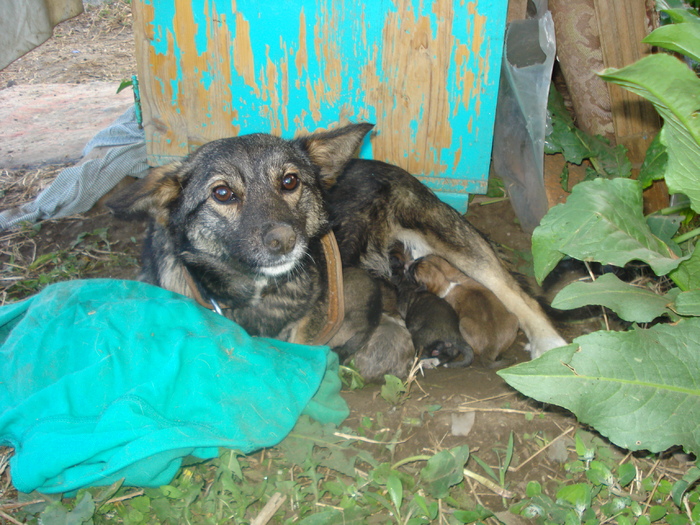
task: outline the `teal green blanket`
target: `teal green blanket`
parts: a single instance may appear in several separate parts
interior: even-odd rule
[[[10,466],[14,486],[22,492],[64,493],[88,486],[111,484],[122,477],[129,486],[159,486],[170,482],[187,454],[202,458],[216,457],[221,446],[247,453],[277,444],[290,432],[302,412],[322,422],[341,423],[349,411],[339,394],[338,357],[326,347],[301,346],[247,335],[241,327],[181,296],[156,287],[134,281],[90,280],[54,284],[28,300],[0,308],[0,443],[16,448]]]

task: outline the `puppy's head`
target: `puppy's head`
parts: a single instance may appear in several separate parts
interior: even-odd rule
[[[398,276],[402,277],[412,262],[410,256],[403,243],[397,242],[390,247],[388,252],[389,264],[393,276]]]
[[[418,258],[410,267],[408,273],[416,282],[430,292],[437,295],[441,295],[448,290],[450,283],[444,274],[434,262],[431,257]]]
[[[291,272],[304,257],[311,239],[323,233],[328,223],[322,195],[322,186],[332,183],[356,150],[371,125],[358,124],[290,141],[265,134],[256,134],[217,140],[204,145],[182,162],[152,170],[148,176],[108,203],[115,215],[124,218],[148,217],[170,236],[175,247],[181,252],[197,252],[248,268],[251,272],[268,276],[279,276]]]

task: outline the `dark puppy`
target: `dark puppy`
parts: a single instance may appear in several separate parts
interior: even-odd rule
[[[523,293],[484,240],[465,219],[404,170],[381,162],[351,159],[372,124],[357,124],[289,141],[261,133],[225,139],[206,144],[182,162],[159,168],[110,202],[115,215],[126,218],[148,217],[150,223],[143,259],[142,279],[214,306],[253,334],[300,342],[320,342],[319,334],[333,335],[326,327],[339,294],[360,300],[341,301],[351,328],[340,326],[335,338],[325,340],[345,358],[363,350],[367,363],[379,363],[364,372],[377,377],[386,365],[385,354],[390,353],[389,363],[410,360],[401,340],[395,343],[375,335],[382,321],[381,308],[376,309],[377,282],[366,280],[366,293],[354,294],[347,284],[336,290],[328,284],[335,282],[327,233],[332,229],[338,241],[343,268],[361,269],[389,278],[388,250],[397,241],[404,242],[414,257],[435,252],[494,291],[517,317],[531,341],[533,357],[564,343],[535,301]]]
[[[406,272],[412,262],[402,243],[397,243],[390,251],[390,263],[392,270],[392,281],[397,293],[397,310],[404,319],[406,327],[411,335],[413,343],[419,357],[437,365],[445,365],[452,367],[465,367],[470,365],[473,360],[473,351],[460,333],[459,320],[453,308],[443,299],[419,286]]]
[[[449,264],[444,258],[433,255],[416,260],[411,266],[410,272],[416,282],[422,285],[430,292],[442,298],[451,305],[458,317],[461,334],[484,364],[494,363],[514,342],[518,331],[518,322],[516,317],[508,311],[493,293]]]
[[[399,308],[404,316],[406,327],[411,335],[414,347],[419,357],[430,359],[435,358],[440,365],[445,364],[451,367],[466,367],[472,363],[474,355],[472,349],[460,333],[459,319],[453,308],[446,301],[427,291],[418,289],[417,285],[405,279],[398,287]]]

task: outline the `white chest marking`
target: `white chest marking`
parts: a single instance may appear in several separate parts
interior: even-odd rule
[[[451,282],[450,282],[448,286],[439,296],[439,297],[444,299],[457,285],[457,283]]]
[[[251,300],[251,305],[256,305],[260,303],[262,297],[262,293],[263,289],[267,286],[269,280],[266,278],[259,278],[254,281],[255,288],[253,296]]]

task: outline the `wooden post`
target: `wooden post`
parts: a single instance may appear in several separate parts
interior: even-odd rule
[[[595,75],[603,68],[619,68],[630,65],[651,52],[651,48],[640,41],[655,27],[657,18],[653,0],[584,0],[574,3],[563,0],[550,0],[550,7],[555,15],[555,20],[561,65],[572,96],[580,128],[590,133],[604,135],[616,144],[623,144],[628,150],[635,174],[643,162],[648,146],[660,130],[661,120],[652,104],[640,97],[614,84],[604,82]],[[645,192],[645,212],[653,211],[668,206],[668,195],[665,185],[662,181],[655,184]],[[557,180],[546,187],[555,188]]]
[[[595,0],[596,13],[600,30],[602,48],[605,66],[619,68],[633,63],[652,52],[651,48],[640,41],[655,27],[656,15],[652,0]],[[617,143],[625,145],[629,151],[629,156],[634,168],[639,168],[644,159],[647,148],[660,129],[661,119],[652,104],[644,99],[616,85],[608,83]],[[668,191],[664,182],[660,181],[652,185],[644,194],[645,214],[668,206]]]
[[[651,27],[645,1],[635,0],[594,0],[605,67],[620,68],[631,64],[651,53],[651,47],[640,42],[648,33]],[[660,119],[652,104],[638,96],[616,85],[608,83],[616,138],[618,144],[623,144],[628,148],[631,161],[636,168],[641,165],[648,147],[660,128]]]

